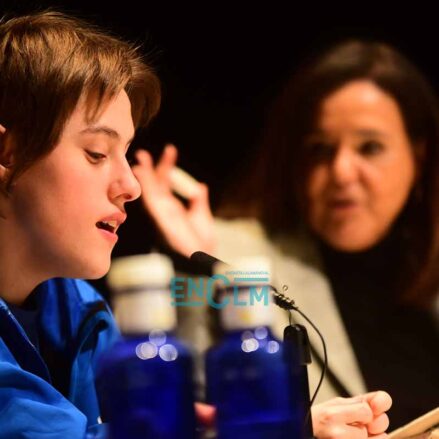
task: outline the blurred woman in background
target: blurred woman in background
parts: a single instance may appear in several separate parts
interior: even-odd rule
[[[381,43],[350,41],[336,46],[311,62],[291,78],[269,113],[258,160],[248,178],[241,180],[218,213],[223,219],[213,219],[209,209],[207,187],[199,183],[185,206],[173,195],[171,174],[176,162],[177,150],[168,145],[155,169],[148,152],[138,151],[139,163],[134,171],[143,189],[143,203],[171,247],[185,255],[201,249],[226,261],[237,256],[264,254],[272,259],[277,286],[288,284],[288,293],[321,329],[328,343],[330,371],[320,394],[320,401],[336,395],[347,396],[378,388],[387,390],[394,398],[394,407],[390,414],[393,428],[439,405],[439,339],[435,311],[439,286],[439,136],[438,107],[433,90],[418,70],[393,48]],[[310,369],[311,389],[315,387],[320,371],[318,340],[310,330],[310,339],[318,355]],[[286,323],[281,313],[274,331],[279,335]]]

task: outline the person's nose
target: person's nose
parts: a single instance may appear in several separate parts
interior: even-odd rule
[[[141,191],[140,185],[133,173],[129,164],[125,158],[124,158],[117,167],[110,186],[110,198],[122,204],[121,208],[125,202],[132,201],[140,197]]]
[[[333,181],[338,185],[345,185],[354,182],[358,177],[358,164],[356,159],[355,152],[350,148],[341,146],[336,150],[331,163],[331,173]]]

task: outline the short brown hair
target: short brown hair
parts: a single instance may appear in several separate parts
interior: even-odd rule
[[[108,34],[83,20],[55,11],[45,11],[29,15],[13,18],[0,24],[0,124],[4,126],[14,145],[14,157],[10,177],[3,188],[7,190],[13,181],[17,177],[33,163],[47,154],[56,146],[66,122],[76,106],[81,96],[85,96],[90,117],[96,116],[101,104],[123,90],[127,93],[131,102],[134,127],[145,126],[158,111],[160,103],[160,83],[152,69],[143,60],[137,48],[130,44]]]

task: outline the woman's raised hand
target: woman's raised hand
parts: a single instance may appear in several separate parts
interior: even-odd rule
[[[176,197],[173,190],[178,190],[175,186],[173,176],[177,159],[177,148],[172,145],[167,145],[155,167],[151,155],[145,150],[137,151],[136,156],[138,163],[133,166],[133,171],[141,186],[142,192],[141,198],[145,208],[153,219],[164,239],[173,250],[189,257],[195,251],[203,251],[207,253],[214,253],[215,247],[213,217],[210,209],[207,185],[193,181],[190,186],[190,190],[186,190],[184,194],[188,202],[187,206]]]

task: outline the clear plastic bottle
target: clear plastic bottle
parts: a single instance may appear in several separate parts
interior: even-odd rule
[[[224,335],[220,343],[208,351],[206,356],[207,398],[209,402],[217,407],[217,419],[218,439],[298,439],[302,437],[303,413],[297,403],[298,399],[299,385],[292,380],[288,355],[284,355],[284,344],[274,337],[270,328],[273,318],[270,288],[270,268],[268,260],[264,258],[245,258],[235,263],[236,270],[224,264],[216,264],[214,270],[220,285],[217,297],[219,303],[229,302],[221,311],[220,319]],[[259,294],[259,300],[256,300],[255,292]]]
[[[114,308],[116,320],[123,336],[101,360],[97,383],[104,420],[109,421],[111,439],[143,439],[147,438],[162,439],[191,439],[196,437],[192,375],[192,359],[190,351],[173,334],[176,324],[176,310],[171,304],[169,285],[174,272],[171,261],[166,256],[159,254],[149,254],[120,258],[114,261],[108,277],[109,284],[114,294]]]

